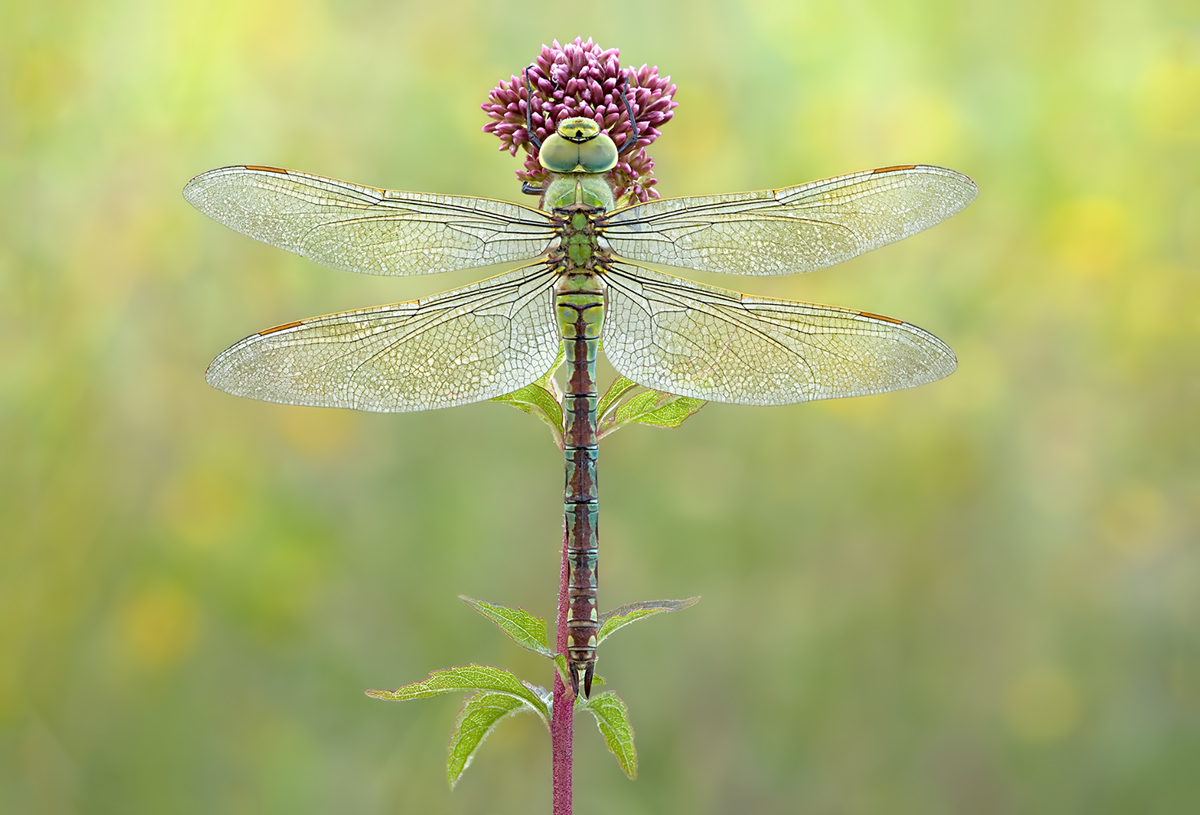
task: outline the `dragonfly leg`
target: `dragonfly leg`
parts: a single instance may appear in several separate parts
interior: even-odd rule
[[[533,146],[540,150],[542,143],[535,133],[532,121],[532,117],[533,95],[529,78],[529,69],[525,68],[524,75],[527,93],[527,103],[526,112],[528,137]]]
[[[618,156],[623,154],[633,147],[637,143],[639,136],[637,121],[626,94],[628,87],[628,76],[626,76],[623,81],[619,94],[627,111],[629,120],[632,128],[632,134],[627,138],[618,151]]]

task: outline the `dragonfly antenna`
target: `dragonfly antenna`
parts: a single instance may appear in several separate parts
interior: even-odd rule
[[[618,92],[626,108],[632,128],[632,135],[626,139],[618,152],[618,157],[637,143],[639,137],[638,132],[638,128],[635,116],[627,97],[626,92],[628,85],[628,78],[627,74],[624,78],[621,89]]]
[[[524,75],[527,92],[527,108],[526,112],[528,137],[531,143],[540,151],[542,144],[535,133],[532,122],[532,112],[533,96],[529,78],[529,68],[524,69]]]

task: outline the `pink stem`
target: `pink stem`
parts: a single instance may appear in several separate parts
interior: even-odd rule
[[[552,754],[553,815],[571,815],[572,806],[573,695],[566,687],[559,673],[555,670],[551,724]],[[558,604],[556,639],[556,652],[564,655],[567,651],[568,577],[568,543],[564,527],[564,535]]]

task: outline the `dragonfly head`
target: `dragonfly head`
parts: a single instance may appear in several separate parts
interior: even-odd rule
[[[538,154],[538,160],[542,167],[552,172],[564,174],[572,173],[601,174],[613,169],[617,165],[618,151],[611,137],[601,130],[596,121],[586,117],[572,117],[559,122],[555,132],[545,139]]]

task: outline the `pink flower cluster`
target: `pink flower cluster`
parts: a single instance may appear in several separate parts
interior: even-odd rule
[[[652,172],[654,161],[644,149],[660,135],[659,126],[671,119],[677,103],[671,99],[676,87],[654,68],[621,69],[618,49],[603,50],[590,39],[577,38],[563,47],[555,40],[552,46],[544,46],[528,73],[533,92],[532,119],[537,139],[544,140],[553,132],[559,120],[583,115],[600,123],[620,149],[632,134],[628,113],[619,95],[625,78],[629,81],[625,92],[638,126],[638,145],[621,155],[618,165],[609,173],[617,200],[628,194],[639,202],[658,197]],[[526,119],[527,94],[524,73],[502,82],[488,94],[488,102],[480,106],[492,120],[482,128],[502,139],[501,149],[515,156],[522,145],[527,153],[524,170],[516,172],[519,179],[540,187],[549,175],[537,162],[537,149],[530,139]]]

